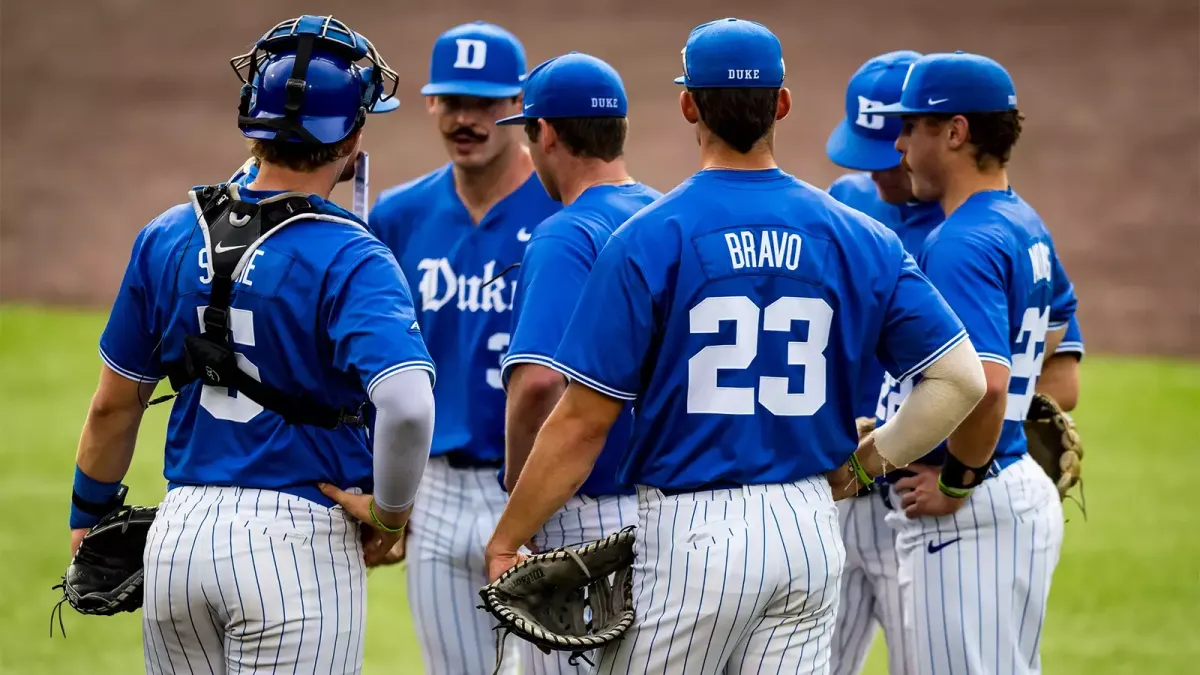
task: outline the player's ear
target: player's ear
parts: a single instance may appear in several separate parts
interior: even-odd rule
[[[435,96],[425,96],[426,107],[429,114],[434,114],[436,110],[437,106],[437,100]]]
[[[969,140],[969,124],[966,118],[961,115],[956,115],[946,123],[945,133],[948,146],[951,150],[957,150],[966,144]]]
[[[557,133],[553,126],[545,119],[539,118],[537,122],[539,129],[538,143],[543,154],[549,154],[553,148],[558,145]]]
[[[680,101],[682,116],[691,124],[699,123],[700,117],[694,98],[690,92],[685,89],[680,94]]]
[[[784,119],[789,113],[792,105],[792,101],[789,88],[784,87],[779,90],[775,120],[778,121]]]

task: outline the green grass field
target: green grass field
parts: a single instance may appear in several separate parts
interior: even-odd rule
[[[1200,414],[1200,363],[1091,356],[1083,364],[1083,395],[1076,416],[1087,448],[1085,468],[1090,519],[1086,522],[1070,504],[1063,558],[1057,570],[1043,642],[1043,669],[1052,675],[1125,673],[1158,674],[1198,672],[1200,660],[1200,538],[1196,533],[1195,473],[1200,472],[1200,445],[1185,422]],[[80,616],[68,608],[64,615],[67,638],[49,636],[50,611],[58,596],[52,589],[68,560],[67,516],[76,442],[101,365],[94,346],[105,321],[102,314],[0,306],[0,440],[5,469],[0,474],[0,511],[6,518],[0,541],[0,674],[105,672],[132,673],[143,669],[139,614],[108,618]],[[388,570],[370,576],[366,673],[419,673],[418,655],[400,572]],[[128,482],[132,503],[156,503],[164,490],[161,447],[168,405],[149,411]],[[878,641],[866,672],[885,673],[882,643]]]

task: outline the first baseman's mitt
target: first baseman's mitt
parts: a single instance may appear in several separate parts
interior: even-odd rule
[[[497,630],[506,631],[498,638],[497,673],[504,639],[510,632],[532,643],[548,654],[553,650],[570,651],[572,664],[586,652],[619,639],[634,621],[632,577],[634,526],[629,526],[605,538],[575,547],[565,547],[529,557],[480,590],[484,608],[500,621]]]
[[[53,587],[64,591],[58,609],[64,601],[83,615],[111,615],[123,612],[133,612],[143,606],[143,558],[148,532],[156,516],[158,507],[121,506],[102,518],[84,537],[75,556],[67,568],[60,584]]]
[[[1033,398],[1024,426],[1029,452],[1055,483],[1061,498],[1065,499],[1069,490],[1081,481],[1083,450],[1080,438],[1072,419],[1057,403],[1053,398],[1038,392]],[[1084,504],[1080,504],[1086,516]]]

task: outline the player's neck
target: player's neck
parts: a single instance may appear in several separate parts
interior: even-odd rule
[[[339,162],[330,163],[312,172],[295,171],[286,167],[266,162],[260,162],[259,171],[254,181],[247,186],[251,190],[297,192],[317,195],[324,199],[328,199],[336,183],[335,176],[342,174],[343,165]]]
[[[559,178],[562,204],[566,206],[574,202],[589,188],[604,185],[622,185],[634,183],[634,179],[630,177],[623,157],[610,162],[594,159],[578,159],[571,162],[572,166],[566,167]]]
[[[700,140],[701,156],[701,169],[760,170],[778,168],[773,153],[773,134],[769,134],[753,146],[749,152],[741,153],[731,147],[711,133],[703,134]]]
[[[981,192],[998,190],[1003,191],[1008,189],[1009,183],[1006,170],[1002,167],[997,167],[984,170],[972,170],[959,172],[952,174],[940,201],[944,214],[948,217],[961,206],[973,195]]]
[[[533,165],[527,148],[519,144],[513,144],[510,148],[488,165],[475,170],[464,170],[455,164],[453,171],[457,194],[477,225],[491,208],[525,183],[533,172]]]

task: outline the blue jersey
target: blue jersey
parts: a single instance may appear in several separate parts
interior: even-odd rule
[[[1085,347],[1081,330],[1077,317],[1073,315],[1063,336],[1054,354],[1075,354],[1080,361],[1085,353]]]
[[[590,270],[613,231],[635,213],[661,196],[660,192],[641,184],[618,186],[599,186],[588,189],[574,202],[538,226],[522,260],[521,271],[522,288],[513,308],[513,337],[502,366],[502,375],[506,383],[513,365],[531,363],[551,367]],[[616,494],[632,494],[632,486],[617,486],[616,477],[618,464],[625,452],[632,429],[632,406],[627,406],[610,431],[606,445],[591,474],[578,492],[591,497]]]
[[[408,369],[434,370],[418,329],[409,288],[393,256],[352,214],[314,195],[308,196],[322,214],[340,222],[304,219],[284,226],[257,249],[234,284],[230,314],[232,339],[240,367],[262,382],[285,392],[301,393],[327,406],[355,408],[366,401],[380,380]],[[164,474],[171,485],[209,485],[281,490],[330,506],[334,505],[314,485],[325,481],[346,488],[372,489],[372,449],[364,429],[345,426],[333,430],[285,423],[281,416],[228,389],[195,383],[184,387],[173,405],[167,430]],[[178,205],[159,216],[140,232],[100,343],[101,357],[111,369],[130,379],[155,383],[164,376],[163,364],[183,357],[184,336],[199,333],[212,279],[204,235],[192,205]],[[280,193],[240,190],[243,200],[254,201]]]
[[[939,203],[912,201],[903,205],[893,205],[883,201],[875,184],[868,173],[859,172],[842,175],[829,187],[829,193],[837,200],[876,219],[898,235],[906,251],[915,257],[919,255],[927,237],[945,218]],[[855,409],[857,417],[874,417],[886,373],[882,365],[876,360],[866,370],[864,392]]]
[[[840,467],[858,445],[853,406],[861,395],[862,369],[874,355],[899,376],[915,373],[966,338],[963,327],[890,230],[779,169],[751,171],[709,170],[701,171],[618,228],[595,264],[555,360],[566,375],[611,397],[635,401],[634,433],[618,478],[625,483],[686,490],[711,486],[786,483]]]
[[[455,459],[477,466],[499,466],[504,456],[504,414],[506,401],[499,365],[509,346],[512,310],[521,270],[505,270],[520,262],[535,226],[562,207],[547,195],[536,174],[493,207],[476,226],[457,194],[450,164],[438,170],[383,192],[369,215],[370,227],[395,254],[407,278],[415,281],[419,297],[419,323],[439,372],[439,386],[435,391],[436,419],[431,454],[436,457],[452,453]]]
[[[981,360],[999,363],[1011,369],[1008,398],[1002,431],[994,455],[1000,466],[1004,466],[1028,452],[1023,426],[1043,363],[1046,333],[1066,327],[1074,314],[1076,303],[1075,291],[1056,254],[1052,240],[1039,215],[1011,189],[1006,191],[987,191],[974,194],[928,237],[920,259],[920,266],[961,319]],[[892,417],[914,382],[894,377],[880,401],[880,418]],[[946,452],[944,443],[922,461],[940,464]]]

